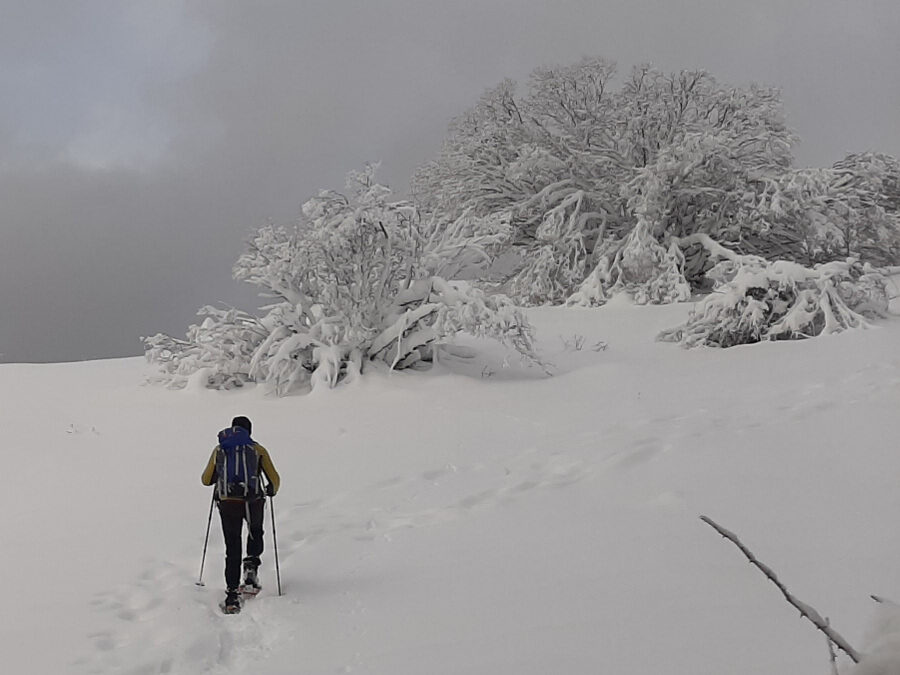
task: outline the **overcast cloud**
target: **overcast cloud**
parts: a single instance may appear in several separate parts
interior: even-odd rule
[[[381,178],[402,191],[413,169],[436,153],[448,121],[504,76],[522,80],[532,68],[598,54],[617,61],[622,71],[647,60],[664,69],[705,68],[722,81],[740,85],[753,81],[783,87],[788,121],[804,141],[797,150],[798,164],[827,166],[850,151],[879,150],[900,156],[900,5],[894,0],[683,0],[553,0],[447,0],[289,1],[192,0],[0,2],[0,353],[5,361],[70,360],[140,354],[140,336],[162,331],[181,336],[200,305],[219,302],[252,308],[253,290],[230,280],[230,268],[249,234],[268,219],[291,221],[302,201],[322,187],[342,188],[346,172],[374,159],[382,161]]]

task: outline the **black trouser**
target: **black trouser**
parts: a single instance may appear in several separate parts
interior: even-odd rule
[[[233,500],[224,500],[217,502],[221,519],[226,551],[225,576],[227,588],[232,589],[239,587],[242,561],[242,529],[244,519],[248,519],[248,533],[246,550],[248,562],[255,566],[260,564],[260,556],[264,549],[263,536],[263,526],[265,498],[251,501]]]

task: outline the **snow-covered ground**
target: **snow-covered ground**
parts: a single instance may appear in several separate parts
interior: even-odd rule
[[[640,307],[616,305],[597,310],[550,308],[532,311],[542,353],[558,370],[552,379],[514,364],[503,369],[501,351],[491,346],[473,360],[448,359],[430,374],[374,373],[351,385],[278,400],[258,390],[225,393],[194,389],[177,392],[141,384],[149,369],[140,358],[68,364],[0,366],[3,551],[4,600],[0,620],[3,673],[365,673],[389,675],[603,673],[622,675],[772,674],[819,675],[830,671],[826,641],[738,551],[697,518],[705,514],[735,532],[802,599],[814,605],[858,649],[877,607],[869,593],[900,599],[900,320],[881,322],[879,328],[808,341],[691,352],[653,340],[657,330],[680,323],[690,306]],[[282,475],[284,487],[275,500],[283,595],[277,598],[269,523],[262,579],[266,590],[237,616],[221,615],[223,549],[218,522],[214,519],[202,589],[196,585],[211,493],[198,480],[217,433],[236,414],[247,414]]]

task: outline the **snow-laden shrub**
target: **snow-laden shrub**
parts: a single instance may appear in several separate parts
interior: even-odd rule
[[[452,286],[440,278],[433,278],[433,287],[438,291],[441,302],[434,326],[440,334],[451,335],[461,332],[481,338],[491,338],[511,347],[521,354],[533,364],[541,365],[534,352],[533,329],[521,309],[505,295],[489,295],[476,288],[460,286]]]
[[[232,308],[223,310],[208,305],[198,310],[198,316],[203,317],[202,322],[189,326],[185,340],[177,339],[161,333],[145,339],[146,359],[160,366],[161,380],[171,386],[180,387],[186,383],[188,377],[202,370],[206,370],[207,381],[202,384],[213,388],[228,389],[241,386],[250,381],[249,363],[255,350],[266,337],[267,329],[259,320],[245,312]]]
[[[269,312],[263,320],[270,332],[253,352],[249,361],[248,373],[253,381],[266,383],[272,392],[279,396],[299,387],[312,384],[313,378],[333,384],[354,361],[351,356],[352,348],[344,348],[350,339],[351,332],[347,322],[340,317],[324,315],[319,305],[313,305],[308,312],[299,312],[299,306],[284,302],[268,307]]]
[[[386,327],[368,347],[369,358],[379,357],[393,367],[405,368],[433,359],[434,346],[444,338],[462,332],[477,337],[492,338],[511,347],[534,363],[539,363],[534,353],[533,332],[522,311],[504,295],[487,295],[482,291],[464,284],[450,283],[438,277],[432,277],[419,282],[406,291],[399,294],[385,318]]]
[[[869,327],[868,317],[885,314],[888,302],[884,277],[869,266],[853,260],[826,263],[810,268],[788,261],[769,262],[759,256],[732,256],[713,267],[708,274],[717,284],[713,292],[703,299],[683,325],[661,332],[657,339],[681,343],[685,347],[708,346],[723,347],[760,342],[764,340],[799,339],[830,334],[853,328]]]
[[[234,267],[235,278],[257,285],[274,302],[262,308],[267,314],[258,320],[243,314],[240,321],[253,324],[254,331],[237,334],[230,323],[213,332],[208,327],[201,341],[191,334],[185,342],[159,335],[148,341],[148,359],[160,363],[170,379],[183,379],[202,368],[211,369],[210,387],[237,379],[266,383],[277,396],[305,386],[328,385],[358,375],[369,361],[379,359],[396,369],[419,366],[434,359],[434,346],[461,332],[497,339],[523,355],[529,362],[537,362],[529,323],[523,312],[503,296],[489,296],[475,288],[447,283],[442,276],[490,263],[493,249],[508,236],[508,222],[497,215],[479,219],[466,212],[451,222],[420,218],[418,210],[409,202],[390,200],[390,190],[374,181],[374,167],[349,174],[350,196],[326,190],[303,205],[301,222],[294,228],[268,226],[260,229]],[[219,337],[227,338],[225,348],[216,342]]]

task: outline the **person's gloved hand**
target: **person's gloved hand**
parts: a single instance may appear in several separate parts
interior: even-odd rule
[[[269,482],[266,486],[265,491],[266,496],[272,497],[275,496],[276,490],[275,492],[274,484]]]

